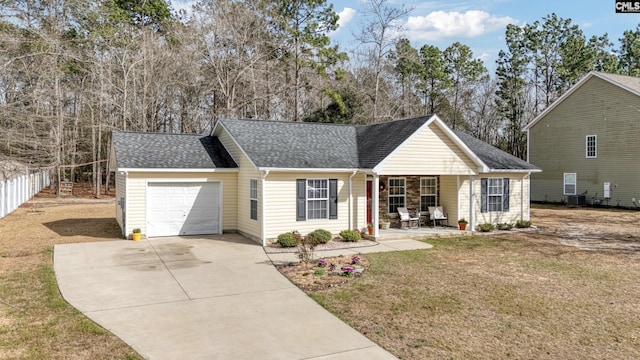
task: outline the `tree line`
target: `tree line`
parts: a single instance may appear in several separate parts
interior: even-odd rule
[[[521,128],[589,71],[594,70],[637,76],[640,71],[640,27],[625,32],[616,49],[606,35],[587,38],[577,24],[551,14],[529,25],[507,25],[504,50],[500,51],[493,75],[467,46],[457,41],[443,49],[427,44],[415,49],[397,25],[412,9],[383,0],[366,0],[355,49],[342,49],[330,41],[328,34],[338,28],[338,16],[327,0],[201,0],[189,11],[173,12],[167,0],[4,0],[0,30],[0,161],[16,160],[34,167],[53,167],[57,179],[74,179],[80,169],[93,174],[96,195],[109,157],[109,137],[112,130],[181,133],[206,133],[219,118],[237,118],[366,124],[437,113],[451,128],[460,129],[522,158],[526,157],[526,142]]]

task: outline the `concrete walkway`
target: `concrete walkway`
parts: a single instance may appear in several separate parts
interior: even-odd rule
[[[261,247],[238,235],[155,238],[151,240],[84,243],[55,245],[54,268],[63,298],[87,316],[125,341],[146,359],[374,359],[395,359],[393,356],[322,308],[278,272]],[[375,249],[381,252],[428,246],[422,242],[391,242]],[[287,254],[277,254],[276,261],[284,261]],[[366,253],[365,247],[354,251]],[[351,254],[341,250],[336,250],[343,254]]]

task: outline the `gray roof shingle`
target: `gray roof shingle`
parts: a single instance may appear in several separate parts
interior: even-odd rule
[[[458,130],[454,130],[454,132],[459,139],[491,169],[496,170],[538,170],[538,168],[521,159],[503,151],[470,135]]]
[[[304,123],[275,121],[224,119],[220,121],[257,167],[310,169],[315,168],[325,168],[354,169],[358,168],[358,159],[355,127],[348,125],[313,123]]]
[[[237,165],[216,136],[200,135],[128,132],[114,131],[112,136],[118,168],[179,169],[204,169],[227,168],[237,168]]]

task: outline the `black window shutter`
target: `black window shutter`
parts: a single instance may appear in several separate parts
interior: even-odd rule
[[[483,213],[488,212],[488,179],[486,178],[481,178],[481,212]]]
[[[510,178],[503,178],[503,212],[508,212],[509,210],[509,201],[510,203],[509,195],[510,189],[509,182]]]
[[[306,221],[306,179],[297,179],[296,182],[297,191],[296,192],[296,221]]]
[[[338,192],[337,179],[329,179],[329,219],[338,219]]]

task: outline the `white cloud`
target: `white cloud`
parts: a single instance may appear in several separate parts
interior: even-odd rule
[[[510,17],[500,17],[494,16],[484,11],[476,10],[470,10],[463,13],[455,11],[451,12],[437,11],[431,13],[425,16],[410,16],[405,25],[405,29],[410,40],[428,40],[433,41],[456,37],[472,38],[477,37],[496,30],[504,28],[508,24],[518,22]]]
[[[352,21],[356,13],[356,10],[352,8],[346,7],[343,10],[338,13],[339,19],[337,23],[338,23],[338,28],[334,31],[331,32],[327,35],[331,36],[334,35],[340,31],[340,29],[347,25],[348,23]]]
[[[477,58],[484,62],[486,62],[493,57],[488,53],[484,52],[479,56]]]

